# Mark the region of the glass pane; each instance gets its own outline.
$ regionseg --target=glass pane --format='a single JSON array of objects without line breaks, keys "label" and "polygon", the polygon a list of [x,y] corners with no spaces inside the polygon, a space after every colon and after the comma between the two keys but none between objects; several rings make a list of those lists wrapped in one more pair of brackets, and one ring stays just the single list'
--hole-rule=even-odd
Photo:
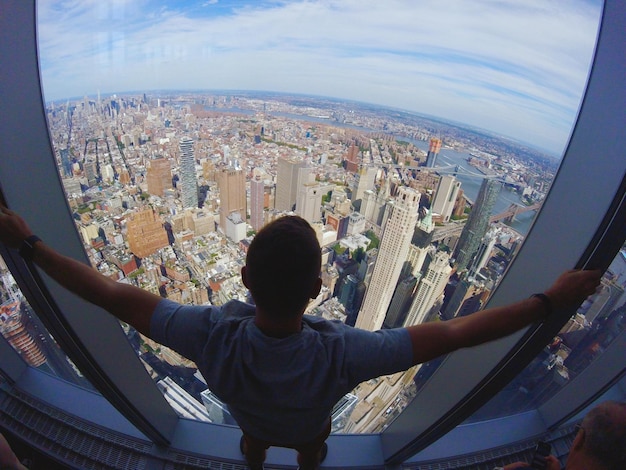
[{"label": "glass pane", "polygon": [[89,389],[93,388],[71,360],[67,357],[47,330],[33,310],[15,281],[1,256],[0,259],[0,334],[20,355],[28,365],[65,380]]},{"label": "glass pane", "polygon": [[[588,74],[601,8],[597,3],[498,5],[479,1],[460,4],[452,11],[441,3],[396,2],[392,9],[379,1],[330,5],[326,2],[199,2],[176,5],[149,1],[150,7],[126,1],[60,8],[56,2],[42,2],[38,9],[41,73],[50,129],[63,184],[92,264],[106,274],[182,303],[221,305],[231,299],[247,299],[239,274],[251,236],[265,223],[292,210],[312,222],[323,247],[322,291],[308,312],[372,330],[448,319],[480,310],[517,253],[550,186],[572,126]],[[362,383],[338,405],[338,431],[378,432],[396,417],[435,370],[439,360],[408,371]],[[135,347],[157,382],[169,378],[221,419],[228,421],[214,396],[206,392],[193,364],[128,331]]]},{"label": "glass pane", "polygon": [[618,254],[602,278],[601,287],[597,293],[588,298],[550,344],[504,389],[470,418],[472,422],[521,412],[539,407],[576,377],[599,357],[626,327],[626,246]]}]

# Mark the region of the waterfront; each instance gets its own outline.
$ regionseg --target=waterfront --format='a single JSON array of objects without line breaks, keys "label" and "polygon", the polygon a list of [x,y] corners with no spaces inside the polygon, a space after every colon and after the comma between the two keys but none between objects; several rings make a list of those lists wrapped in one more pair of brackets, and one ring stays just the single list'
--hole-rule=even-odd
[{"label": "waterfront", "polygon": [[[437,166],[457,165],[467,171],[458,174],[456,177],[461,182],[464,195],[470,200],[475,200],[478,193],[484,177],[473,167],[468,162],[469,153],[443,148],[439,153],[437,162]],[[512,204],[524,205],[518,193],[511,189],[503,187],[499,194],[493,210],[493,215],[504,212]],[[509,224],[515,230],[522,235],[526,236],[534,219],[535,215],[535,211],[528,211],[517,216],[515,221]],[[428,151],[428,142],[402,138],[401,140],[408,140],[422,150]]]}]

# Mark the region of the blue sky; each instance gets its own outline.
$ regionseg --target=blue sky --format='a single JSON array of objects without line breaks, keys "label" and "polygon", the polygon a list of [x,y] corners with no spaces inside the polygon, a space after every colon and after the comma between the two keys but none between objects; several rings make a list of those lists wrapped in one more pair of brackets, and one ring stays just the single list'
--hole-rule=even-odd
[{"label": "blue sky", "polygon": [[163,89],[224,89],[293,92],[349,99],[395,107],[461,122],[539,146],[560,156],[569,137],[588,75],[601,12],[601,2],[586,0],[553,1],[539,0],[384,0],[234,1],[216,0],[181,1],[147,0],[42,0],[38,1],[39,51],[45,100],[54,100],[101,93]]}]

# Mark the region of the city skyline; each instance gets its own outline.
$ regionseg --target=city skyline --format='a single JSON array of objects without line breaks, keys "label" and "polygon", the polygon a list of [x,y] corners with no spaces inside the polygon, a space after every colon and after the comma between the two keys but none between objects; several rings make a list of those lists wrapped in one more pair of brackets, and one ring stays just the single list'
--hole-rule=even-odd
[{"label": "city skyline", "polygon": [[175,89],[216,89],[269,91],[320,95],[400,108],[482,128],[539,147],[560,155],[565,145],[580,102],[595,42],[601,3],[593,1],[570,2],[566,5],[502,2],[495,6],[486,2],[433,2],[380,4],[365,2],[250,2],[204,1],[179,3],[156,1],[136,2],[43,2],[38,5],[38,33],[43,87],[46,100],[138,90]]}]

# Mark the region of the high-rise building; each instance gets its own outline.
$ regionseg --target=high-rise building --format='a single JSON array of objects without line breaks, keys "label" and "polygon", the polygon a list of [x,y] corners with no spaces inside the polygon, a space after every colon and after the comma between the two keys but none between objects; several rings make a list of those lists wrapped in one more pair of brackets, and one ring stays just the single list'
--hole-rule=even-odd
[{"label": "high-rise building", "polygon": [[243,170],[230,167],[220,171],[217,175],[217,179],[220,196],[220,226],[222,231],[226,232],[227,217],[236,211],[244,222],[247,216],[246,194],[245,185],[245,177]]},{"label": "high-rise building", "polygon": [[255,231],[259,230],[263,227],[264,223],[265,191],[264,190],[265,186],[263,181],[259,175],[256,175],[250,182],[250,224]]},{"label": "high-rise building", "polygon": [[405,320],[411,298],[417,284],[418,280],[415,276],[411,275],[400,281],[397,286],[393,296],[387,313],[384,322],[384,326],[388,328],[393,328],[401,326]]},{"label": "high-rise building", "polygon": [[354,212],[349,215],[348,220],[347,234],[352,235],[362,233],[365,231],[366,227],[365,221],[365,217],[361,214],[357,212]]},{"label": "high-rise building", "polygon": [[431,247],[419,247],[412,243],[409,248],[409,252],[407,256],[407,260],[406,262],[410,268],[410,273],[414,276],[419,276],[429,251]]},{"label": "high-rise building", "polygon": [[362,167],[358,172],[358,181],[355,189],[351,198],[353,202],[359,201],[363,199],[363,196],[366,190],[373,190],[375,186],[376,175],[378,171],[378,168],[374,166],[369,166],[367,167]]},{"label": "high-rise building", "polygon": [[461,305],[466,298],[467,294],[472,286],[472,284],[465,278],[457,280],[459,281],[453,286],[451,282],[447,287],[448,291],[445,295],[449,298],[445,300],[445,304],[442,308],[441,312],[443,320],[449,320],[455,317]]},{"label": "high-rise building", "polygon": [[461,234],[455,251],[456,265],[459,272],[467,269],[471,262],[489,225],[489,219],[501,187],[501,183],[493,179],[484,178],[482,184],[470,214]]},{"label": "high-rise building", "polygon": [[368,287],[362,307],[355,326],[372,331],[380,329],[382,325],[393,294],[394,289],[398,281],[404,262],[407,258],[413,232],[418,216],[420,193],[412,188],[400,187],[383,232],[376,262],[370,283]]},{"label": "high-rise building", "polygon": [[300,170],[306,168],[306,163],[301,160],[279,158],[278,161],[275,208],[280,211],[293,211],[297,200],[298,188],[300,177]]},{"label": "high-rise building", "polygon": [[246,230],[247,224],[242,218],[238,211],[234,211],[229,214],[226,218],[226,224],[224,228],[224,231],[227,237],[233,242],[237,243],[242,240],[246,237]]},{"label": "high-rise building", "polygon": [[436,165],[436,161],[437,157],[442,145],[441,139],[437,138],[431,138],[430,140],[429,149],[427,155],[427,160],[426,167],[433,167]]},{"label": "high-rise building", "polygon": [[99,176],[98,171],[98,164],[97,160],[93,159],[86,159],[83,163],[84,176],[87,180],[88,186],[91,187],[97,184]]},{"label": "high-rise building", "polygon": [[365,216],[367,222],[382,227],[384,224],[386,214],[388,210],[388,203],[390,200],[388,195],[382,190],[377,193],[367,189],[364,193],[363,198],[359,212]]},{"label": "high-rise building", "polygon": [[357,292],[357,288],[360,282],[358,278],[355,274],[350,274],[343,278],[340,288],[339,293],[339,299],[340,303],[344,306],[348,315],[353,312],[354,308],[354,300]]},{"label": "high-rise building", "polygon": [[35,340],[33,334],[28,331],[24,323],[22,314],[20,311],[20,302],[14,302],[0,306],[0,333],[9,343],[13,348],[19,352],[24,360],[30,365],[34,367],[38,367],[46,363],[46,359],[45,355]]},{"label": "high-rise building", "polygon": [[156,196],[163,197],[166,189],[172,188],[172,184],[171,163],[165,158],[162,157],[154,159],[148,161],[147,165],[146,182],[147,180],[148,193]]},{"label": "high-rise building", "polygon": [[469,266],[468,276],[472,278],[476,278],[482,268],[485,267],[490,258],[493,249],[496,243],[498,235],[500,231],[499,229],[495,227],[487,232],[481,241],[472,262]]},{"label": "high-rise building", "polygon": [[352,211],[351,202],[347,194],[343,188],[337,187],[327,186],[324,191],[330,190],[332,194],[330,204],[333,208],[333,212],[337,215],[345,217],[349,215]]},{"label": "high-rise building", "polygon": [[122,168],[119,173],[119,183],[126,185],[130,184],[132,179],[130,174],[128,170],[126,168]]},{"label": "high-rise building", "polygon": [[425,215],[417,221],[414,231],[411,243],[419,248],[425,248],[430,246],[433,237],[433,233],[435,226],[432,215],[433,215],[431,210],[427,210]]},{"label": "high-rise building", "polygon": [[359,161],[358,157],[359,153],[359,149],[354,142],[348,150],[345,159],[345,165],[346,171],[353,173],[357,172],[359,165]]},{"label": "high-rise building", "polygon": [[198,207],[198,190],[193,147],[194,140],[184,136],[179,142],[180,154],[179,164],[180,168],[180,187],[182,204],[184,208],[191,207]]},{"label": "high-rise building", "polygon": [[162,222],[156,215],[152,209],[146,209],[131,215],[127,223],[127,239],[131,252],[141,259],[150,255],[169,244],[167,233]]},{"label": "high-rise building", "polygon": [[378,249],[374,248],[367,251],[364,257],[359,264],[357,275],[366,285],[369,285],[373,274],[374,268],[378,255]]},{"label": "high-rise building", "polygon": [[349,217],[344,217],[340,215],[331,213],[326,213],[326,222],[327,226],[331,227],[337,234],[337,239],[344,238],[347,234],[349,223]]},{"label": "high-rise building", "polygon": [[321,217],[322,196],[325,194],[324,189],[318,182],[307,182],[300,185],[298,189],[298,195],[295,212],[310,223],[320,222]]},{"label": "high-rise building", "polygon": [[440,178],[431,207],[432,212],[440,215],[442,223],[448,222],[453,211],[457,197],[461,184],[454,176],[445,175]]},{"label": "high-rise building", "polygon": [[587,323],[592,324],[600,318],[605,317],[615,310],[623,295],[625,290],[623,285],[603,278],[600,288],[596,290],[596,292],[593,297],[593,301],[588,307],[584,304],[584,308],[579,309],[579,313],[583,314]]},{"label": "high-rise building", "polygon": [[72,162],[70,153],[68,148],[60,149],[59,154],[60,152],[61,162],[60,168],[61,170],[62,176],[71,177],[73,173],[72,170]]},{"label": "high-rise building", "polygon": [[432,260],[428,265],[424,274],[419,283],[407,317],[403,326],[409,326],[423,323],[427,318],[427,316],[436,303],[442,300],[443,292],[452,272],[450,264],[450,256],[444,252],[436,252]]},{"label": "high-rise building", "polygon": [[203,209],[194,208],[192,209],[186,209],[184,215],[184,228],[191,231],[196,236],[204,235],[214,231],[215,229],[215,222],[213,214]]},{"label": "high-rise building", "polygon": [[481,285],[477,285],[465,279],[460,279],[457,284],[451,292],[449,301],[443,306],[441,311],[442,319],[448,320],[458,316],[466,316],[479,310],[485,303],[490,293],[488,289]]}]

